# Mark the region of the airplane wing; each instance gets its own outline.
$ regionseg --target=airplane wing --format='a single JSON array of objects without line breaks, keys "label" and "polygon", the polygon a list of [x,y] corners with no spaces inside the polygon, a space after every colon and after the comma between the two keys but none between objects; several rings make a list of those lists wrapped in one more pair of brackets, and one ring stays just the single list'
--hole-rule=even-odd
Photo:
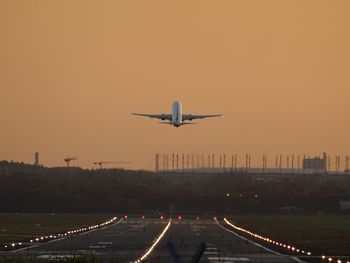
[{"label": "airplane wing", "polygon": [[218,117],[223,116],[222,114],[218,114],[206,115],[196,115],[188,114],[184,114],[183,113],[182,118],[183,121],[188,120],[190,121],[194,119],[201,119],[214,117]]},{"label": "airplane wing", "polygon": [[131,113],[131,114],[139,116],[147,117],[152,118],[156,118],[162,120],[167,120],[171,121],[172,119],[172,115],[170,114],[163,114],[165,113],[159,114],[151,114],[135,113]]}]

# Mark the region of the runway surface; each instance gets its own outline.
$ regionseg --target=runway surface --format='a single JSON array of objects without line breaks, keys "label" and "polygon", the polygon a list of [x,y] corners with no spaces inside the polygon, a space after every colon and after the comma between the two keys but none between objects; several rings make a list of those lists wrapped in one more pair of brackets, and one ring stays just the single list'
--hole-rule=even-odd
[{"label": "runway surface", "polygon": [[[101,229],[45,243],[12,253],[44,260],[42,261],[53,260],[56,258],[69,257],[79,254],[90,255],[96,255],[103,262],[112,262],[109,260],[114,260],[114,262],[132,262],[140,258],[147,250],[164,229],[168,221],[157,219],[127,219]],[[144,262],[175,262],[168,248],[169,240],[181,258],[182,262],[189,262],[197,250],[199,244],[203,242],[207,245],[200,262],[209,262],[213,263],[224,262],[297,262],[290,257],[274,254],[243,240],[222,228],[213,220],[185,220],[173,220],[171,225],[159,243],[149,255]]]}]

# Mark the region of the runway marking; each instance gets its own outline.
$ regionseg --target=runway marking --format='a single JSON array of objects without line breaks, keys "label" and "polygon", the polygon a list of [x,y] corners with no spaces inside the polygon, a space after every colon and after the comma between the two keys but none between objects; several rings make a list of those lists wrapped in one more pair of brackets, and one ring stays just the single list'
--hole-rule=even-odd
[{"label": "runway marking", "polygon": [[96,249],[96,248],[100,249],[101,248],[106,248],[106,246],[105,246],[91,245],[93,246],[89,246],[89,248]]},{"label": "runway marking", "polygon": [[113,244],[113,242],[98,242],[99,245],[109,245]]},{"label": "runway marking", "polygon": [[39,259],[47,259],[51,261],[57,260],[57,261],[59,260],[60,261],[64,259],[72,258],[75,256],[71,254],[66,254],[68,255],[41,255],[36,257]]},{"label": "runway marking", "polygon": [[209,262],[210,261],[219,262],[249,262],[252,261],[248,258],[242,257],[208,257]]},{"label": "runway marking", "polygon": [[232,234],[241,239],[246,241],[271,253],[279,256],[286,257],[290,258],[290,259],[295,261],[299,263],[306,263],[306,262],[299,259],[295,257],[287,255],[284,255],[278,252],[268,248],[251,240],[244,237],[240,235],[234,231],[230,230],[223,226],[217,221],[214,222],[222,229]]},{"label": "runway marking", "polygon": [[216,252],[212,251],[213,252],[209,251],[205,251],[204,254],[206,255],[210,255],[215,254],[216,255],[220,253]]}]

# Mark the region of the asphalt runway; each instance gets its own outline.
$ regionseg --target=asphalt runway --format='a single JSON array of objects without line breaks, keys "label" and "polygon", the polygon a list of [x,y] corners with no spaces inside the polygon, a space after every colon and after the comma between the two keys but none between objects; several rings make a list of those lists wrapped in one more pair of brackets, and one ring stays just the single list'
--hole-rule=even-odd
[{"label": "asphalt runway", "polygon": [[[168,222],[167,220],[153,219],[132,219],[130,218],[116,223],[101,229],[41,244],[11,253],[17,255],[21,255],[25,257],[31,257],[45,261],[68,257],[79,254],[88,255],[95,255],[103,262],[132,262],[142,257],[165,228]],[[182,262],[190,262],[198,247],[201,242],[206,243],[206,248],[200,262],[208,262],[212,263],[227,262],[297,262],[290,257],[274,254],[265,250],[238,237],[218,226],[216,222],[212,220],[185,220],[173,220],[171,225],[168,230],[149,256],[142,262],[175,262],[169,250],[169,241],[175,248],[176,252],[180,257]]]}]

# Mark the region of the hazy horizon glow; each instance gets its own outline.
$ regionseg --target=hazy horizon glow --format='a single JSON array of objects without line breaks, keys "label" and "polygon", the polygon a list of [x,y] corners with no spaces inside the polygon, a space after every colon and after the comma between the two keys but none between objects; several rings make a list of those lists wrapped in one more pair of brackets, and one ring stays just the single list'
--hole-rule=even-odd
[{"label": "hazy horizon glow", "polygon": [[[0,116],[1,120],[0,139],[0,159],[15,160],[32,163],[35,151],[40,152],[42,163],[49,166],[65,165],[63,159],[68,156],[78,156],[76,165],[91,168],[94,161],[131,161],[130,168],[154,169],[154,153],[242,154],[251,153],[258,164],[263,153],[272,156],[269,162],[273,167],[275,154],[315,155],[324,152],[342,155],[349,154],[350,114],[350,30],[349,1],[185,1],[168,2],[158,1],[0,1]],[[202,114],[211,113],[225,113],[223,118],[198,121],[199,125],[190,125],[179,128],[157,124],[155,120],[131,116],[130,112],[169,113],[171,104],[176,98],[182,101],[184,113]]]}]

